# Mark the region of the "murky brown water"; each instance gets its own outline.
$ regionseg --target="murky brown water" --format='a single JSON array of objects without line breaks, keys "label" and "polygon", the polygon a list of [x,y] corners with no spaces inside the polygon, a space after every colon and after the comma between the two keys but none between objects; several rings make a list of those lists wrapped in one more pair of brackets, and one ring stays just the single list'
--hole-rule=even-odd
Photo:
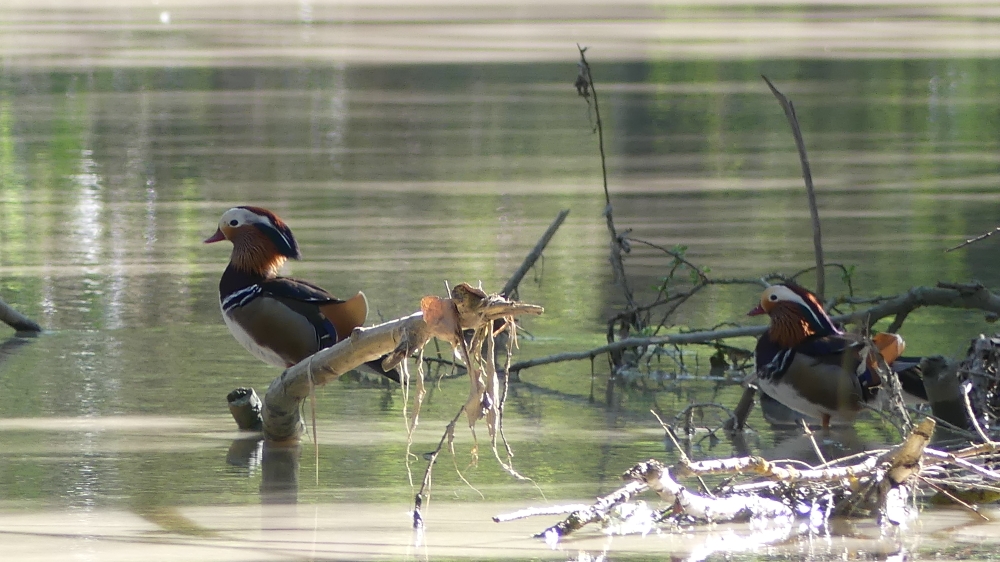
[{"label": "murky brown water", "polygon": [[[962,512],[928,510],[909,531],[886,536],[864,521],[822,537],[802,537],[793,528],[751,533],[738,527],[613,539],[591,531],[553,551],[531,538],[548,520],[495,525],[488,517],[523,506],[584,500],[616,488],[619,474],[639,459],[673,459],[649,408],[676,412],[692,401],[736,402],[740,388],[708,381],[666,381],[651,391],[630,390],[603,404],[607,366],[570,362],[526,371],[509,398],[506,423],[518,466],[538,487],[510,479],[488,455],[469,468],[470,435],[459,434],[457,464],[476,490],[463,483],[447,458],[436,469],[426,537],[415,543],[407,514],[414,490],[408,483],[402,394],[352,380],[341,380],[319,391],[319,478],[312,444],[303,444],[295,506],[271,506],[259,448],[237,435],[225,407],[225,393],[241,384],[264,388],[277,373],[240,349],[220,320],[216,287],[229,249],[201,244],[225,209],[240,202],[270,206],[291,224],[306,257],[286,270],[341,293],[364,289],[382,319],[411,313],[424,294],[443,294],[445,282],[469,281],[497,291],[559,210],[572,209],[539,268],[522,283],[521,298],[547,307],[544,317],[527,321],[519,359],[602,344],[605,317],[621,303],[607,265],[600,164],[586,104],[573,91],[578,43],[589,45],[603,110],[617,224],[658,245],[688,245],[688,256],[720,277],[757,277],[774,270],[794,271],[812,264],[811,232],[794,147],[784,117],[758,76],[764,72],[792,97],[802,122],[818,189],[828,259],[856,266],[855,287],[865,294],[888,294],[916,285],[977,279],[993,286],[1000,277],[991,243],[945,255],[941,249],[996,224],[998,165],[997,9],[992,5],[824,3],[579,5],[552,1],[514,4],[186,1],[48,3],[12,1],[0,8],[0,296],[46,326],[47,334],[30,341],[10,340],[0,350],[0,553],[15,560],[524,558],[710,556],[720,546],[741,556],[882,557],[903,551],[914,557],[977,558],[993,554],[994,525],[972,525]],[[903,331],[913,352],[959,354],[970,337],[992,328],[975,313],[931,310],[913,313]],[[712,287],[682,309],[676,321],[692,329],[741,320],[758,296],[752,287]],[[755,415],[748,443],[700,441],[692,452],[698,459],[751,452],[776,457],[810,455],[811,445],[796,435],[774,433]],[[434,385],[423,411],[415,451],[430,450],[467,391],[461,378]],[[638,246],[627,263],[634,284],[643,294],[666,273],[664,259]],[[870,420],[831,441],[846,450],[893,438],[894,431]]]}]

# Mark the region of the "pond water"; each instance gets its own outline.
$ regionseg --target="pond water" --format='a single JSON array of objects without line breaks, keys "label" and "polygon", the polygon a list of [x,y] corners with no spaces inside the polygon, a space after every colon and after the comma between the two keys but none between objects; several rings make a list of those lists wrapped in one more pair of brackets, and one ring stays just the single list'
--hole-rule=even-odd
[{"label": "pond water", "polygon": [[[997,225],[1000,133],[997,9],[986,4],[717,3],[677,4],[471,3],[153,0],[149,2],[13,2],[0,10],[0,296],[47,329],[39,338],[7,340],[0,348],[0,548],[4,560],[179,560],[580,558],[709,557],[719,549],[752,559],[759,556],[967,558],[995,556],[996,528],[949,509],[927,510],[908,532],[886,536],[872,523],[860,521],[817,537],[782,528],[766,533],[723,527],[670,535],[610,539],[593,530],[552,550],[529,536],[553,522],[547,518],[495,525],[489,517],[526,506],[584,501],[617,488],[621,472],[644,459],[677,460],[649,409],[672,415],[692,402],[737,403],[741,387],[712,380],[664,380],[606,395],[606,361],[559,363],[524,371],[508,397],[506,426],[518,469],[535,483],[515,481],[486,453],[471,467],[472,436],[459,430],[454,463],[448,455],[437,464],[425,537],[415,542],[408,512],[424,462],[407,464],[402,392],[348,376],[317,391],[318,450],[307,440],[292,474],[294,505],[273,505],[261,448],[235,430],[224,399],[238,385],[263,389],[279,373],[250,356],[230,336],[219,315],[217,285],[229,247],[202,245],[225,209],[245,202],[269,207],[290,223],[305,256],[285,270],[343,295],[363,288],[373,306],[372,322],[412,313],[422,297],[463,281],[498,291],[561,208],[572,212],[520,289],[520,299],[546,307],[543,317],[525,320],[518,360],[602,345],[606,318],[624,302],[609,269],[600,160],[591,111],[574,90],[578,43],[589,45],[605,128],[609,183],[617,226],[661,247],[687,246],[687,257],[719,277],[756,278],[773,271],[794,272],[813,264],[811,229],[796,151],[784,116],[759,76],[769,76],[796,103],[816,180],[827,260],[855,267],[852,283],[858,294],[891,294],[940,281],[998,283],[993,241],[948,254],[943,249]],[[934,309],[914,312],[901,330],[913,353],[961,355],[969,339],[991,328],[977,312]],[[728,284],[707,289],[679,309],[672,322],[686,330],[744,321],[760,289]],[[690,451],[698,459],[750,453],[809,459],[811,444],[795,433],[772,431],[755,411],[745,442],[699,440]],[[413,451],[431,450],[468,391],[464,378],[445,376],[430,387]],[[656,250],[636,246],[625,265],[640,299],[649,299],[670,263]],[[828,438],[831,450],[849,450],[896,439],[894,429],[867,419]],[[690,352],[684,366],[662,363],[666,372],[705,375],[706,355]],[[830,292],[845,293],[846,285],[833,274]]]}]

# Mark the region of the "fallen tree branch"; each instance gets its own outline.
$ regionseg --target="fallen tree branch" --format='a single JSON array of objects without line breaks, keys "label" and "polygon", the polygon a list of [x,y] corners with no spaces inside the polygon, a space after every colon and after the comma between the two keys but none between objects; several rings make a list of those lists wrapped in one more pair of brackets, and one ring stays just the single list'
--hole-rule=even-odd
[{"label": "fallen tree branch", "polygon": [[648,489],[647,483],[639,481],[633,481],[612,493],[597,499],[594,504],[573,512],[562,521],[550,527],[538,534],[536,538],[543,538],[550,543],[558,541],[558,538],[565,536],[579,529],[588,524],[604,520],[613,508],[629,500],[634,496]]},{"label": "fallen tree branch", "polygon": [[[935,426],[934,421],[928,418],[918,424],[902,443],[887,450],[875,450],[848,457],[814,468],[799,461],[770,461],[757,457],[747,457],[690,462],[683,454],[680,462],[671,468],[655,460],[638,463],[622,475],[627,484],[584,508],[574,509],[567,518],[537,535],[550,544],[590,523],[601,523],[607,533],[649,532],[654,529],[686,532],[691,524],[708,524],[746,520],[784,524],[804,519],[811,525],[822,525],[834,514],[866,516],[876,510],[881,520],[896,525],[912,515],[907,503],[911,486],[925,477],[922,460]],[[702,494],[688,489],[676,478],[720,474],[730,474],[748,481],[733,485],[728,483],[711,493]],[[625,503],[647,489],[655,491],[668,506],[655,510]],[[497,522],[536,515],[565,513],[564,509],[537,508],[494,517]],[[935,452],[935,460],[965,469],[955,456]],[[988,469],[971,472],[992,481],[996,480]],[[953,476],[940,483],[949,484],[958,479]],[[625,525],[614,525],[615,519],[627,521]]]},{"label": "fallen tree branch", "polygon": [[968,283],[960,284],[939,282],[936,287],[914,287],[906,292],[887,299],[869,308],[852,313],[833,316],[834,321],[849,324],[864,323],[869,317],[871,325],[883,318],[911,312],[921,307],[936,306],[949,308],[974,309],[1000,314],[1000,297],[978,283]]},{"label": "fallen tree branch", "polygon": [[425,297],[421,302],[421,312],[368,328],[358,328],[346,339],[307,358],[287,369],[271,383],[264,397],[262,413],[264,434],[267,439],[274,441],[298,439],[303,429],[299,405],[317,386],[321,386],[364,363],[388,355],[382,366],[388,369],[398,364],[421,348],[433,337],[438,337],[456,345],[464,345],[460,330],[479,329],[495,320],[526,314],[541,314],[543,307],[511,301],[495,295],[488,295],[463,283],[453,289],[451,298]]},{"label": "fallen tree branch", "polygon": [[655,460],[649,460],[634,467],[625,473],[625,478],[644,483],[665,501],[674,504],[676,509],[691,517],[711,523],[724,522],[754,518],[793,518],[793,513],[790,508],[777,500],[751,495],[732,495],[725,497],[707,497],[687,489],[672,478],[666,466]]},{"label": "fallen tree branch", "polygon": [[589,350],[577,352],[569,352],[517,362],[510,366],[510,371],[515,372],[535,366],[557,362],[588,359],[592,359],[605,353],[616,352],[636,347],[656,345],[702,343],[711,341],[736,337],[758,336],[766,330],[766,326],[750,326],[723,330],[692,332],[651,337],[631,338],[621,340]]},{"label": "fallen tree branch", "polygon": [[[949,308],[976,309],[1000,315],[1000,297],[978,283],[957,284],[940,283],[935,287],[914,287],[905,293],[884,299],[876,305],[855,312],[831,316],[835,322],[846,324],[872,324],[881,319],[910,312],[922,307],[936,306]],[[605,353],[619,353],[625,349],[662,345],[677,345],[703,343],[738,337],[757,337],[766,330],[766,326],[746,326],[718,330],[689,332],[648,337],[636,337],[623,339],[585,351],[563,353],[520,361],[511,365],[510,371],[515,372],[532,367],[551,363],[595,358]]]}]

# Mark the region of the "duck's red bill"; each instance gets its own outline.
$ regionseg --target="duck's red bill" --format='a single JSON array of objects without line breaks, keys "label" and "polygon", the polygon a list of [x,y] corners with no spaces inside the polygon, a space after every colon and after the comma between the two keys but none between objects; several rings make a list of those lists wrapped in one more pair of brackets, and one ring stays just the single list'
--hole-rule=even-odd
[{"label": "duck's red bill", "polygon": [[762,306],[758,305],[747,313],[748,316],[752,316],[761,315],[766,313]]},{"label": "duck's red bill", "polygon": [[218,242],[226,239],[221,229],[217,229],[216,233],[203,241],[207,244],[210,243]]}]

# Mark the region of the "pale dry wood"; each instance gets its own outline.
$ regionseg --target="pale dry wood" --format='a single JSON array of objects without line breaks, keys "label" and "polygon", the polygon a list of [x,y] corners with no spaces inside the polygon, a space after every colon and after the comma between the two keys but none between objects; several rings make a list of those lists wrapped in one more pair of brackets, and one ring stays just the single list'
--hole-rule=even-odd
[{"label": "pale dry wood", "polygon": [[754,495],[732,495],[724,497],[707,497],[687,489],[672,478],[669,469],[659,461],[649,460],[634,467],[626,473],[626,477],[645,484],[665,501],[674,505],[675,512],[680,511],[687,515],[712,523],[725,522],[740,518],[766,518],[771,519],[782,518],[791,519],[794,515],[791,509],[779,501]]},{"label": "pale dry wood", "polygon": [[581,528],[587,524],[605,520],[613,508],[629,500],[634,496],[648,489],[647,483],[639,481],[632,481],[612,493],[597,499],[594,504],[573,512],[562,521],[548,528],[535,536],[551,541],[567,535]]}]

